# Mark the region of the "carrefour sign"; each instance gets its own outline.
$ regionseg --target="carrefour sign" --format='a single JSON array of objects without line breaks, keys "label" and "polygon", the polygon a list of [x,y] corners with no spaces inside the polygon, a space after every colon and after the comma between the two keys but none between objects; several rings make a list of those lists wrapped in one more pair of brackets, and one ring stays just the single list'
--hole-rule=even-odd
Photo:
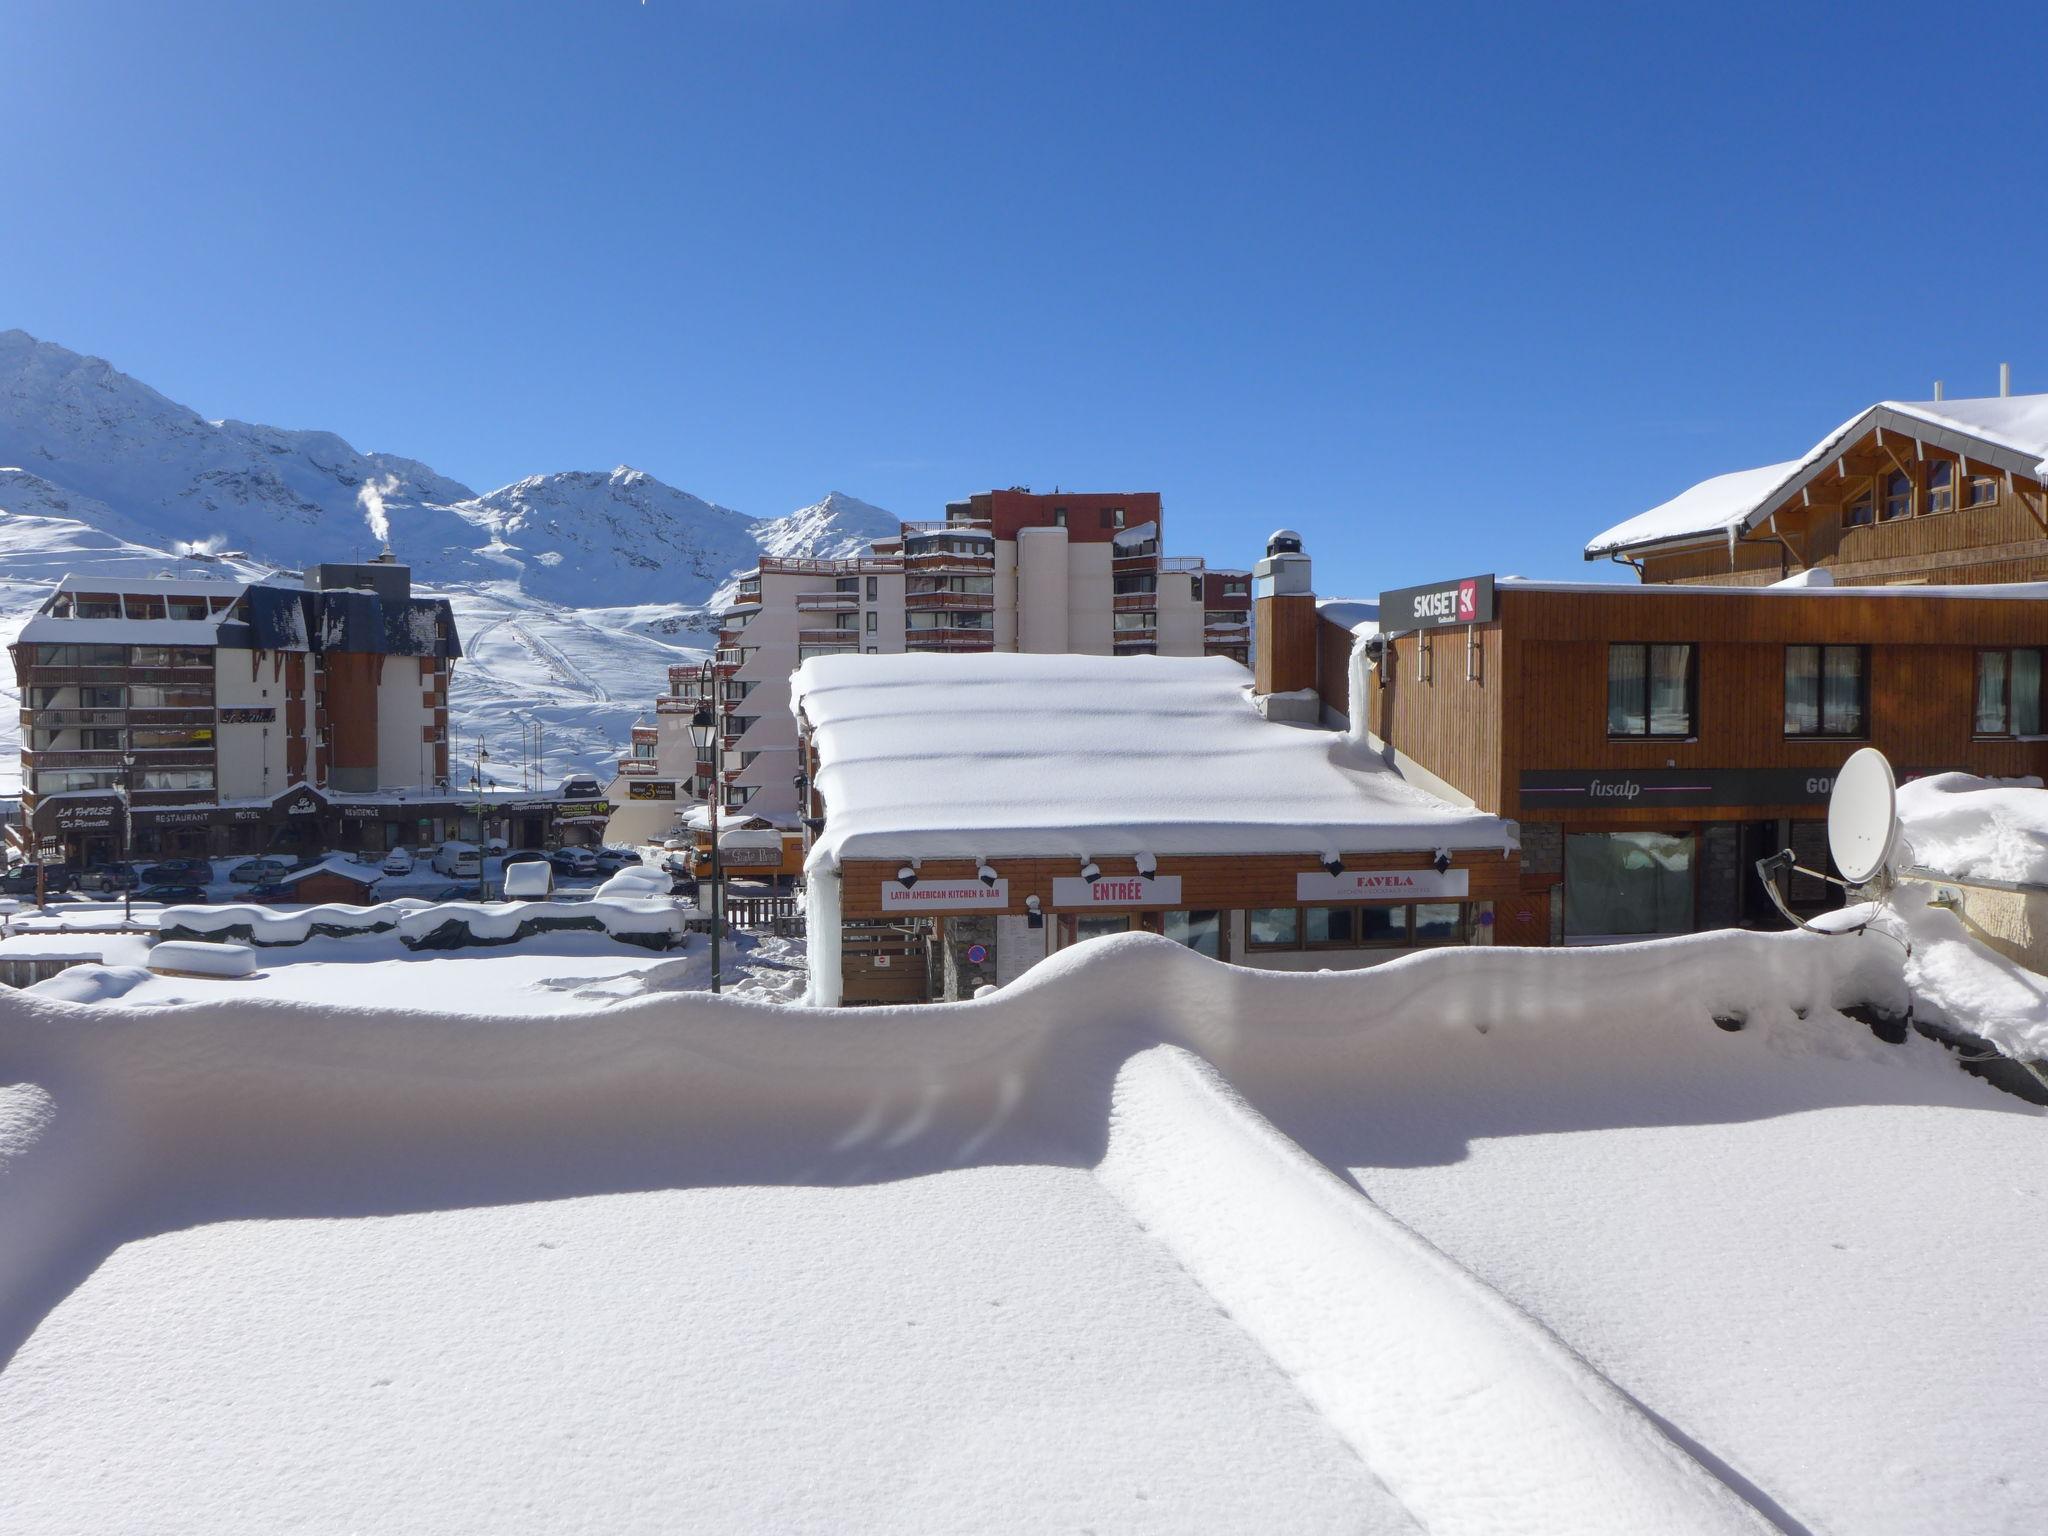
[{"label": "carrefour sign", "polygon": [[1383,592],[1380,597],[1379,620],[1382,631],[1391,632],[1491,622],[1495,616],[1494,577],[1490,574]]}]

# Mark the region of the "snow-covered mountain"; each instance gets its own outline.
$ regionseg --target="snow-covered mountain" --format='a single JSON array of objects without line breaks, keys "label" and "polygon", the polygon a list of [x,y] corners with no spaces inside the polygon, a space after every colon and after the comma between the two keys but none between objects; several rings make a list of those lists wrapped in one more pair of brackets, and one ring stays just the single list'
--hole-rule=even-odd
[{"label": "snow-covered mountain", "polygon": [[[361,452],[335,434],[207,419],[104,362],[10,329],[0,332],[0,467],[0,510],[0,641],[10,640],[49,584],[67,571],[132,575],[172,569],[245,578],[324,560],[365,559],[387,537],[422,589],[451,598],[466,651],[451,700],[461,759],[482,736],[496,761],[517,760],[522,725],[542,725],[549,778],[600,767],[620,750],[630,723],[666,685],[667,667],[703,658],[719,594],[761,555],[840,557],[897,528],[891,514],[839,492],[782,517],[759,519],[689,494],[634,468],[536,475],[482,495],[410,457]],[[11,790],[17,767],[17,702],[0,687],[0,792]]]}]

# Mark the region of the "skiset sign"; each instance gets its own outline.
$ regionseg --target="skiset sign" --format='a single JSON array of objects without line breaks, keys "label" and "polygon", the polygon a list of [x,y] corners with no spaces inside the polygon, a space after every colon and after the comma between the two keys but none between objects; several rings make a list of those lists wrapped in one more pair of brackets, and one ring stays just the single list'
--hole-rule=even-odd
[{"label": "skiset sign", "polygon": [[1453,579],[1424,586],[1390,590],[1380,594],[1379,621],[1383,633],[1490,622],[1495,618],[1494,576],[1489,574],[1468,578]]}]

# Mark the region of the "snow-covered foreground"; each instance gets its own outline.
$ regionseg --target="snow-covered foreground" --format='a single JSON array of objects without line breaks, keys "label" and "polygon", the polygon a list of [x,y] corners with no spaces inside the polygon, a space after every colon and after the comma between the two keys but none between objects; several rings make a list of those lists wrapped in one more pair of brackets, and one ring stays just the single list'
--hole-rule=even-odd
[{"label": "snow-covered foreground", "polygon": [[1253,974],[1138,934],[1075,948],[988,1000],[944,1008],[824,1013],[681,993],[520,1015],[483,988],[437,1012],[392,993],[396,966],[354,966],[351,1006],[209,987],[198,1004],[143,1007],[0,993],[0,1392],[0,1474],[15,1529],[1150,1529],[1549,1532],[2039,1530],[2048,1512],[2037,1456],[2048,1393],[2025,1362],[2048,1317],[2043,1114],[1966,1076],[1930,1042],[1884,1045],[1834,1006],[1904,1001],[1889,940],[1722,934],[1594,952],[1458,950],[1348,975]]}]

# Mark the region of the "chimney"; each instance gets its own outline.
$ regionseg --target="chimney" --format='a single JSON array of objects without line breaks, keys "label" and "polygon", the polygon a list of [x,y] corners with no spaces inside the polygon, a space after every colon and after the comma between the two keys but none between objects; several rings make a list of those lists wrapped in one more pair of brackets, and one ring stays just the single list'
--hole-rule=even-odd
[{"label": "chimney", "polygon": [[1319,651],[1316,608],[1309,557],[1303,552],[1301,536],[1291,529],[1279,529],[1268,539],[1265,557],[1254,566],[1254,693],[1266,695],[1317,688]]},{"label": "chimney", "polygon": [[1945,396],[1944,380],[1936,379],[1933,385],[1933,399],[1938,402],[1944,400]]},{"label": "chimney", "polygon": [[2011,363],[2001,363],[1999,371],[2000,382],[1999,393],[2001,398],[2009,397],[2011,392]]}]

